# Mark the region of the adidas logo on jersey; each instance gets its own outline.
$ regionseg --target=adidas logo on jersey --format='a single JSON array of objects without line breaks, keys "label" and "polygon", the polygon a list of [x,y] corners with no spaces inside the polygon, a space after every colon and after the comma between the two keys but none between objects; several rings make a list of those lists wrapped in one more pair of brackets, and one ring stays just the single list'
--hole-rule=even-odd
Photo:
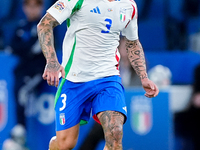
[{"label": "adidas logo on jersey", "polygon": [[91,12],[101,14],[99,7],[97,5],[97,7],[89,11]]}]

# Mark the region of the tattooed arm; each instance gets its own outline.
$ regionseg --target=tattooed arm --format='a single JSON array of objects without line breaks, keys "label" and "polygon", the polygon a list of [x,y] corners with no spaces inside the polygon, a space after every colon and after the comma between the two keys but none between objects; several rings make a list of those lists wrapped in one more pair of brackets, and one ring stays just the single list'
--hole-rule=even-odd
[{"label": "tattooed arm", "polygon": [[131,65],[134,69],[139,77],[142,79],[143,79],[147,78],[146,67],[146,65],[144,55],[143,49],[139,41],[140,40],[131,41],[127,39],[126,40],[126,48],[129,60],[130,60]]},{"label": "tattooed arm", "polygon": [[38,36],[41,48],[42,48],[42,51],[46,59],[46,66],[43,74],[43,78],[48,81],[47,82],[47,83],[52,86],[58,86],[59,79],[58,78],[60,71],[64,79],[65,75],[64,69],[60,64],[58,61],[54,46],[54,43],[53,28],[60,24],[51,16],[51,15],[47,13],[41,20],[37,26]]},{"label": "tattooed arm", "polygon": [[126,42],[126,48],[128,56],[130,62],[132,67],[133,67],[137,74],[140,78],[142,83],[142,85],[145,91],[146,91],[145,96],[149,97],[153,97],[157,96],[159,91],[156,85],[151,81],[148,78],[146,70],[146,65],[145,58],[142,46],[139,40],[131,41],[125,38]]}]

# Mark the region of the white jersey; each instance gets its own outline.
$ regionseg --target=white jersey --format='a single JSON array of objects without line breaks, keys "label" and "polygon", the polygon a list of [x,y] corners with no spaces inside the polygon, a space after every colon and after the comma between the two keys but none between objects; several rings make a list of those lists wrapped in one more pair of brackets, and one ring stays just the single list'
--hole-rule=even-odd
[{"label": "white jersey", "polygon": [[119,44],[119,38],[120,32],[128,39],[133,41],[138,39],[137,14],[137,6],[133,0],[119,0],[111,2],[107,0],[59,0],[50,8],[46,11],[49,13],[61,24],[67,20],[68,29],[65,36],[63,43],[63,50],[62,65],[65,69],[66,75],[66,79],[75,82],[85,82],[109,76],[115,75],[119,75],[119,54],[117,48]]}]

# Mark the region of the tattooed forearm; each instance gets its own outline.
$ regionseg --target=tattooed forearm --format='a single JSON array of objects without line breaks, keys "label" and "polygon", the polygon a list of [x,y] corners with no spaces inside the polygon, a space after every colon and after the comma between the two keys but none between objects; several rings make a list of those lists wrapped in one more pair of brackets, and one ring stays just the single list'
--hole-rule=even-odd
[{"label": "tattooed forearm", "polygon": [[142,79],[147,78],[146,67],[145,59],[143,49],[139,41],[140,40],[131,41],[127,39],[126,40],[126,48],[129,60],[130,60],[131,65],[134,69],[139,77]]},{"label": "tattooed forearm", "polygon": [[57,64],[58,66],[57,61],[58,63],[56,53],[54,47],[54,41],[53,32],[53,28],[59,24],[51,15],[47,13],[41,20],[37,27],[39,41],[44,55],[47,61],[47,65],[46,68],[53,67],[58,69]]}]

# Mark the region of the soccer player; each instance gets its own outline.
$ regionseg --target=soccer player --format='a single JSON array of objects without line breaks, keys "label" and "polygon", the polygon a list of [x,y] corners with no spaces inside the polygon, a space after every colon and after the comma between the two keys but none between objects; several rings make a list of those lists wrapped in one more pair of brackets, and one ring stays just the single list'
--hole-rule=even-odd
[{"label": "soccer player", "polygon": [[[118,64],[120,57],[118,52],[119,36],[121,32],[126,38],[126,49],[132,66],[141,79],[142,86],[146,92],[145,95],[150,98],[158,95],[158,88],[153,82],[148,79],[143,49],[138,39],[137,14],[137,8],[136,3],[132,0],[59,0],[50,8],[37,26],[39,39],[46,61],[46,66],[43,75],[44,80],[46,80],[49,85],[58,87],[55,99],[56,125],[56,137],[51,138],[49,150],[69,150],[74,148],[78,139],[79,129],[79,125],[87,123],[91,113],[95,120],[99,122],[103,128],[106,142],[104,150],[122,150],[123,125],[127,118],[127,111],[125,102],[124,91],[121,81]],[[66,20],[68,28],[63,43],[63,48],[62,65],[59,64],[53,44],[53,28],[64,22]]]}]

